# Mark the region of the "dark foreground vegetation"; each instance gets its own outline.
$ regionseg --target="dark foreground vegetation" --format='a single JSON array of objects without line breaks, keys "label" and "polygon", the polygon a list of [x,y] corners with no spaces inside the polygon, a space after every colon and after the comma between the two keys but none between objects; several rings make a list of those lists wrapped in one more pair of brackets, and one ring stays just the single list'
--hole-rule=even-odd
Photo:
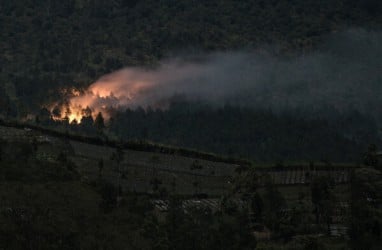
[{"label": "dark foreground vegetation", "polygon": [[[232,176],[230,188],[221,191],[219,196],[210,197],[219,201],[213,206],[204,205],[203,200],[209,198],[207,193],[204,197],[177,195],[175,187],[159,191],[153,183],[153,191],[146,194],[133,192],[118,185],[118,179],[112,181],[105,179],[100,169],[104,171],[113,167],[108,165],[94,166],[93,170],[98,176],[90,179],[80,174],[81,163],[73,161],[71,157],[75,152],[63,151],[53,158],[40,158],[43,151],[56,146],[44,147],[45,142],[22,140],[2,141],[0,149],[0,195],[1,199],[0,212],[0,248],[6,249],[266,249],[378,249],[381,243],[382,205],[382,175],[372,147],[366,155],[365,160],[375,166],[351,168],[351,174],[349,183],[337,183],[328,176],[315,177],[305,184],[284,186],[275,186],[270,177],[263,171],[258,172],[255,168],[243,168]],[[117,154],[123,164],[124,152],[116,150]],[[190,205],[185,205],[186,200],[197,200]],[[158,202],[165,204],[164,208],[156,206]]]}]

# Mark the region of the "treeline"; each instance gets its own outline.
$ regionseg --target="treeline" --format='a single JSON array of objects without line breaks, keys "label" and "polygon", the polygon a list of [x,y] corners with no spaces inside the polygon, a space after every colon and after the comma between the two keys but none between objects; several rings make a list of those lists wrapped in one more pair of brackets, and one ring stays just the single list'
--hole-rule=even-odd
[{"label": "treeline", "polygon": [[[172,153],[193,157],[198,157],[213,160],[236,162],[228,159],[249,159],[259,162],[307,161],[333,162],[362,162],[363,154],[371,143],[379,145],[381,141],[376,121],[372,118],[355,111],[344,114],[332,110],[324,110],[312,114],[306,111],[294,111],[279,113],[268,110],[225,105],[219,108],[201,104],[180,101],[172,103],[167,110],[144,109],[140,108],[134,110],[130,109],[123,111],[112,111],[112,115],[109,121],[104,121],[100,113],[94,120],[90,109],[87,116],[83,117],[80,123],[64,121],[54,121],[49,111],[44,109],[40,112],[35,121],[38,125],[57,129],[77,135],[78,139],[89,137],[98,137],[84,141],[99,140],[95,143],[108,143],[113,146],[119,141],[124,141],[129,143],[121,144],[131,149]],[[184,150],[180,148],[191,148],[226,156],[226,159],[192,150]],[[159,146],[157,144],[172,145],[177,148]],[[112,137],[115,142],[108,142]],[[155,144],[147,143],[148,140]]]},{"label": "treeline", "polygon": [[63,131],[62,122],[56,122],[50,119],[49,123],[38,124],[28,123],[22,123],[14,121],[5,121],[0,119],[0,126],[3,126],[22,129],[31,129],[42,133],[45,135],[51,136],[68,140],[75,140],[81,142],[97,145],[100,145],[123,149],[148,152],[155,152],[165,154],[170,154],[201,159],[217,162],[221,162],[246,166],[251,164],[249,160],[235,158],[191,149],[156,143],[151,142],[147,140],[119,140],[110,138],[102,131],[98,130],[94,127],[80,127],[80,125],[64,125],[66,129]]},{"label": "treeline", "polygon": [[377,125],[373,119],[356,112],[351,112],[347,114],[338,114],[333,111],[323,111],[324,116],[313,116],[305,112],[295,112],[278,114],[269,110],[258,110],[249,108],[226,106],[218,108],[208,107],[198,107],[194,105],[185,103],[174,104],[167,110],[146,110],[141,109],[133,110],[127,109],[126,111],[115,114],[108,125],[108,129],[120,138],[129,139],[149,139],[156,142],[180,146],[184,146],[231,156],[251,159],[262,162],[269,162],[295,160],[349,162],[357,162],[369,144],[379,142]]}]

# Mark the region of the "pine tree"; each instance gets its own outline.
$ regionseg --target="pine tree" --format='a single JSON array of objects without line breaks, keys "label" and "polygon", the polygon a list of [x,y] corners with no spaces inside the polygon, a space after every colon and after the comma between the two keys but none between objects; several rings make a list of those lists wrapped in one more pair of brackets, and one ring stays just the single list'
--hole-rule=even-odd
[{"label": "pine tree", "polygon": [[99,112],[94,122],[94,126],[95,126],[97,130],[101,130],[105,128],[103,115],[101,114],[103,113]]}]

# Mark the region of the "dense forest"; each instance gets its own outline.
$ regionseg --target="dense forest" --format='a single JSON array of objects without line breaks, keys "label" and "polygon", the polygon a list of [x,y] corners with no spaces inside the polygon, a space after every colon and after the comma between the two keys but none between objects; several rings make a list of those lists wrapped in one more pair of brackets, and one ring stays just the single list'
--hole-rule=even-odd
[{"label": "dense forest", "polygon": [[363,154],[371,143],[380,143],[378,126],[375,120],[356,111],[345,114],[341,114],[332,110],[320,111],[327,116],[317,116],[311,117],[303,111],[278,114],[269,110],[255,110],[250,108],[236,107],[228,105],[219,108],[193,103],[180,101],[172,103],[168,110],[152,109],[145,110],[141,108],[135,110],[115,111],[110,121],[105,121],[101,112],[94,120],[91,112],[82,118],[81,123],[65,121],[54,121],[49,111],[42,110],[33,123],[38,125],[78,134],[96,137],[107,137],[111,139],[121,139],[125,141],[148,141],[211,152],[235,158],[249,159],[259,162],[281,163],[285,161],[326,162],[363,162]]},{"label": "dense forest", "polygon": [[[364,1],[347,0],[325,1],[229,1],[79,1],[6,1],[0,6],[1,41],[0,45],[3,52],[0,58],[0,114],[8,119],[25,118],[30,114],[49,119],[49,114],[42,107],[61,96],[63,88],[72,87],[83,89],[102,75],[126,66],[154,66],[162,59],[177,54],[190,54],[211,51],[224,51],[238,49],[267,49],[283,57],[290,55],[303,54],[316,49],[326,35],[350,27],[356,26],[374,29],[380,28],[382,21],[380,14],[381,2],[372,0]],[[328,108],[316,115],[292,110],[286,115],[269,110],[255,110],[228,106],[219,108],[193,104],[182,105],[178,104],[167,110],[120,110],[106,127],[108,134],[126,140],[141,139],[199,149],[262,161],[277,161],[303,159],[309,161],[358,161],[369,143],[379,143],[378,121],[354,110],[343,114]],[[71,129],[79,131],[75,124]]]},{"label": "dense forest", "polygon": [[374,120],[359,113],[355,112],[345,115],[333,114],[334,119],[330,119],[318,117],[310,118],[303,112],[286,114],[278,114],[268,111],[226,106],[218,109],[210,108],[194,108],[194,104],[178,103],[172,105],[171,109],[164,111],[158,110],[154,111],[130,110],[116,114],[109,126],[110,131],[127,140],[136,139],[148,139],[158,142],[186,147],[190,147],[221,154],[250,159],[262,162],[279,162],[290,160],[352,162],[359,162],[361,154],[369,143],[378,142],[378,129]]},{"label": "dense forest", "polygon": [[125,66],[138,65],[152,65],[157,63],[159,59],[180,53],[190,53],[204,51],[240,49],[246,48],[251,49],[270,44],[277,45],[273,49],[280,54],[303,53],[316,47],[324,35],[349,27],[357,26],[375,28],[381,28],[381,2],[376,0],[351,0],[317,1],[312,0],[248,1],[219,0],[203,1],[158,1],[148,0],[144,1],[96,0],[42,1],[22,0],[20,1],[3,1],[0,7],[0,48],[2,52],[0,59],[0,80],[12,102],[16,102],[18,112],[25,115],[31,109],[38,109],[42,103],[51,101],[56,98],[61,88],[65,86],[85,87],[102,75]]}]

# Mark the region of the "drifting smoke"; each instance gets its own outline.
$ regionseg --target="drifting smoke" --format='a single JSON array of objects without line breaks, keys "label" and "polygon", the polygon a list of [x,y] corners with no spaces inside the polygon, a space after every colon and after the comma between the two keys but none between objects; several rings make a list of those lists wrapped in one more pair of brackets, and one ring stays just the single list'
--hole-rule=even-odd
[{"label": "drifting smoke", "polygon": [[382,34],[377,32],[369,32],[362,30],[351,30],[330,36],[316,52],[292,58],[282,58],[263,53],[246,52],[224,53],[217,53],[202,57],[198,57],[199,61],[178,58],[164,61],[155,69],[133,68],[126,68],[104,76],[90,86],[85,93],[75,95],[67,102],[70,109],[69,118],[80,120],[83,108],[90,107],[94,113],[102,112],[107,115],[108,107],[117,108],[156,107],[165,108],[174,95],[181,95],[192,101],[203,101],[215,105],[227,103],[249,106],[259,108],[269,108],[280,111],[299,108],[311,109],[315,110],[325,106],[339,111],[356,110],[373,115],[377,118],[382,120],[382,116],[379,110],[382,104],[382,38]]}]

